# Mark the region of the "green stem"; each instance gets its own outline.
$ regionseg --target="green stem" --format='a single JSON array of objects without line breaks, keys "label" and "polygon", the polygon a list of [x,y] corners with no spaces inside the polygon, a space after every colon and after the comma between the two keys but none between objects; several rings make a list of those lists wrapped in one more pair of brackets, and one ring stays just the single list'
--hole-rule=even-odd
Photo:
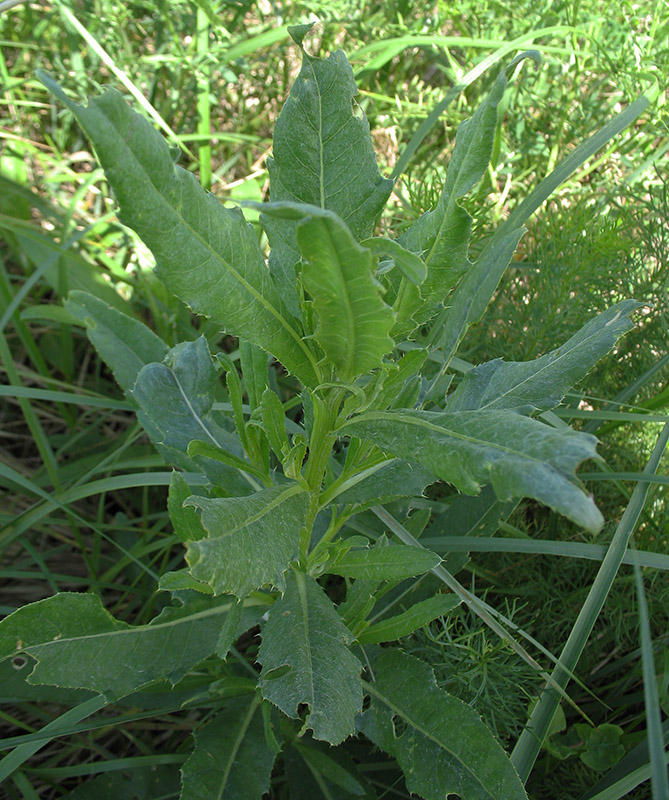
[{"label": "green stem", "polygon": [[311,493],[310,503],[304,528],[302,532],[300,552],[302,562],[306,564],[312,528],[320,507],[320,499],[322,483],[336,436],[334,432],[338,409],[345,390],[339,389],[333,389],[321,400],[314,396],[314,421],[309,443],[309,454],[305,471],[305,479]]}]

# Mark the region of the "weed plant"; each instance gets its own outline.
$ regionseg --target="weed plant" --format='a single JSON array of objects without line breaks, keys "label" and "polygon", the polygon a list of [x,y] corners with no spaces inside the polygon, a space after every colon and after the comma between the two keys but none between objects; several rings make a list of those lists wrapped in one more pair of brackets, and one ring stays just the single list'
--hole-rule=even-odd
[{"label": "weed plant", "polygon": [[[122,70],[149,101],[184,152],[181,162],[204,177],[210,162],[212,188],[221,197],[261,199],[272,124],[300,64],[286,45],[286,30],[274,37],[274,26],[296,19],[265,17],[252,5],[216,9],[226,26],[211,24],[209,38],[197,40],[206,14],[187,3],[113,8],[102,2],[79,4],[75,18],[111,57],[114,67],[104,66],[59,4],[46,11],[29,5],[5,17],[3,61],[7,134],[0,167],[12,184],[3,184],[3,302],[21,293],[4,326],[2,359],[6,380],[2,481],[8,490],[2,516],[6,587],[1,603],[6,612],[60,591],[93,591],[114,615],[133,624],[147,623],[162,606],[153,576],[178,568],[183,556],[165,510],[165,464],[142,435],[128,404],[81,329],[55,309],[71,288],[83,289],[151,324],[168,346],[206,334],[211,344],[235,355],[236,341],[217,339],[217,328],[197,320],[151,276],[151,260],[134,234],[113,219],[114,203],[71,116],[59,115],[33,77],[35,65],[50,68],[75,95],[94,94]],[[476,211],[472,254],[477,256],[489,231],[479,220],[501,220],[531,182],[548,173],[572,142],[580,140],[645,87],[642,70],[668,71],[659,3],[632,25],[624,3],[614,18],[593,3],[536,11],[532,4],[512,18],[499,3],[437,7],[426,16],[415,4],[342,5],[340,20],[324,27],[323,49],[342,43],[351,55],[382,165],[397,165],[395,143],[418,133],[421,143],[384,230],[399,232],[436,202],[446,177],[434,154],[452,152],[456,127],[478,105],[489,82],[478,80],[448,107],[445,126],[435,123],[421,139],[419,127],[447,91],[489,49],[411,43],[427,32],[505,41],[557,22],[587,29],[588,36],[557,41],[537,81],[522,81],[505,96],[508,112],[490,172],[467,207]],[[590,374],[561,414],[591,414],[577,423],[601,433],[612,480],[589,483],[609,523],[600,538],[587,536],[534,505],[523,504],[502,534],[551,541],[607,542],[630,497],[630,485],[615,480],[617,473],[639,472],[650,453],[657,428],[601,415],[620,409],[663,414],[662,356],[666,353],[666,282],[663,240],[667,216],[661,181],[645,170],[650,162],[666,163],[662,117],[655,116],[619,140],[532,223],[521,249],[524,260],[505,277],[487,318],[458,355],[475,363],[500,355],[519,360],[542,354],[577,328],[584,317],[624,297],[655,301],[655,308],[598,371]],[[90,760],[115,765],[79,791],[141,792],[152,798],[159,790],[139,765],[159,766],[160,781],[173,786],[201,721],[198,716],[153,700],[104,710],[91,722],[57,721],[67,732],[37,751],[35,731],[85,698],[82,694],[26,685],[25,666],[6,675],[6,735],[27,734],[32,759],[8,768],[10,797],[62,796],[90,775]],[[432,665],[442,687],[473,705],[506,745],[518,734],[525,695],[539,688],[528,667],[468,611],[413,635],[406,647]],[[570,694],[596,724],[611,719],[623,727],[627,755],[645,738],[636,602],[629,568],[624,565],[577,672],[601,702],[571,683]],[[490,603],[521,597],[512,619],[555,654],[560,650],[595,569],[581,559],[475,553],[466,567]],[[531,797],[580,798],[601,773],[581,761],[582,744],[574,740],[569,761],[545,750],[528,785]],[[636,540],[639,549],[666,553],[666,492],[654,484]],[[356,743],[350,751],[369,779],[377,792],[409,796],[394,765]],[[666,573],[645,569],[657,655],[665,640]],[[522,326],[539,318],[547,323],[528,351]],[[212,672],[206,662],[190,676],[191,688],[209,684]],[[285,375],[270,373],[284,398],[295,390]],[[433,536],[444,494],[430,500]],[[370,41],[390,42],[371,67]],[[579,264],[568,299],[561,275]],[[215,136],[210,152],[191,136]],[[564,705],[571,730],[582,717]],[[648,782],[627,796],[650,798]],[[258,640],[237,643],[252,658]],[[505,692],[509,672],[523,690]],[[392,37],[410,49],[397,56]],[[600,99],[614,90],[608,114]],[[287,414],[299,424],[299,404]],[[574,110],[556,119],[553,108]],[[280,778],[276,796],[288,796]],[[455,660],[458,678],[447,677]],[[198,107],[199,128],[189,112]]]}]

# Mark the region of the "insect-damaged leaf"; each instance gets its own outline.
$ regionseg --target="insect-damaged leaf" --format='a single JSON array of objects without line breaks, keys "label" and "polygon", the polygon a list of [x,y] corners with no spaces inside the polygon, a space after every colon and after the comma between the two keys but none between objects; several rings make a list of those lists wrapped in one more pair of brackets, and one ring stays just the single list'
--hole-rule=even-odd
[{"label": "insect-damaged leaf", "polygon": [[374,666],[374,683],[365,683],[365,688],[372,698],[372,706],[363,716],[362,731],[378,745],[396,758],[405,775],[408,790],[427,800],[442,800],[452,792],[466,800],[528,800],[523,785],[504,751],[473,709],[437,686],[432,669],[421,661],[397,650],[384,652]]},{"label": "insect-damaged leaf", "polygon": [[526,362],[508,362],[498,359],[483,364],[466,373],[457,389],[448,399],[446,408],[450,411],[485,409],[515,409],[527,411],[546,410],[557,406],[571,387],[586,375],[595,364],[614,347],[619,337],[634,327],[628,315],[643,305],[634,300],[625,300],[613,306],[590,321],[560,347],[535,360]]},{"label": "insect-damaged leaf", "polygon": [[61,593],[21,608],[0,622],[0,659],[22,652],[36,659],[37,663],[29,679],[31,683],[92,690],[101,693],[109,701],[125,696],[143,686],[165,678],[175,684],[195,665],[215,651],[221,627],[234,603],[230,598],[208,598],[202,595],[189,595],[187,603],[180,607],[169,607],[147,625],[133,626],[114,618],[104,607],[97,595],[80,593]]},{"label": "insect-damaged leaf", "polygon": [[242,599],[256,589],[268,583],[282,590],[285,585],[284,574],[290,562],[298,557],[300,533],[304,525],[310,496],[299,486],[294,483],[266,489],[246,497],[218,498],[191,497],[186,503],[202,510],[201,522],[209,537],[188,543],[186,559],[195,578],[212,586],[215,594],[230,593]]},{"label": "insect-damaged leaf", "polygon": [[[342,51],[333,52],[327,59],[315,58],[302,50],[302,67],[276,123],[273,138],[273,157],[268,160],[271,201],[291,201],[310,204],[333,211],[346,223],[357,241],[371,236],[376,221],[392,189],[393,181],[383,178],[379,172],[366,117],[351,104],[358,91],[351,67]],[[274,219],[262,216],[271,247],[270,266],[292,314],[300,318],[294,267],[300,256],[295,236],[295,221]]]},{"label": "insect-damaged leaf", "polygon": [[182,789],[181,800],[201,800],[205,798],[224,798],[228,800],[260,800],[269,789],[270,775],[277,753],[267,745],[260,698],[256,695],[232,698],[227,700],[223,709],[208,723],[195,732],[195,749],[182,768]]},{"label": "insect-damaged leaf", "polygon": [[476,494],[482,485],[490,482],[501,501],[516,497],[531,497],[549,506],[586,528],[597,531],[603,523],[601,515],[590,497],[576,484],[573,472],[581,461],[588,458],[597,458],[595,437],[568,429],[555,429],[543,423],[510,411],[484,411],[436,412],[400,410],[394,411],[365,413],[351,420],[338,430],[343,435],[353,435],[373,441],[384,451],[422,464],[437,476],[466,493]]},{"label": "insect-damaged leaf", "polygon": [[260,684],[263,695],[290,717],[297,717],[299,704],[307,704],[309,708],[304,727],[312,730],[315,738],[334,744],[340,743],[355,731],[354,720],[362,705],[362,692],[360,678],[361,664],[348,648],[353,639],[328,597],[312,577],[301,572],[291,571],[287,577],[285,593],[270,610],[268,620],[262,630],[262,642],[257,659],[262,665]]},{"label": "insect-damaged leaf", "polygon": [[150,123],[130,108],[117,90],[109,89],[84,107],[70,100],[47,74],[40,73],[40,77],[50,91],[72,111],[91,140],[120,207],[119,219],[137,232],[155,256],[158,275],[171,291],[198,313],[212,318],[230,333],[242,337],[271,353],[304,383],[313,386],[319,382],[314,361],[298,330],[287,321],[279,295],[268,271],[254,230],[245,221],[240,209],[226,209],[217,199],[202,188],[194,175],[175,165],[168,145]]}]

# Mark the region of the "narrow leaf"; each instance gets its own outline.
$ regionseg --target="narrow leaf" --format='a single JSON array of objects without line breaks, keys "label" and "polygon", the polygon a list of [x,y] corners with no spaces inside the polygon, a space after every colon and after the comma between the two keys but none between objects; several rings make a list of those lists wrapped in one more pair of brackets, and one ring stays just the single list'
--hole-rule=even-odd
[{"label": "narrow leaf", "polygon": [[412,252],[421,254],[429,270],[420,290],[420,294],[432,307],[443,302],[447,294],[469,267],[468,252],[472,218],[458,202],[483,176],[489,164],[497,121],[497,106],[508,83],[504,69],[499,75],[490,93],[471,118],[463,122],[457,130],[455,147],[448,167],[446,181],[436,207],[422,215],[400,238],[400,244]]},{"label": "narrow leaf", "polygon": [[141,687],[166,678],[174,685],[195,665],[214,652],[222,625],[232,605],[230,598],[215,599],[191,594],[187,604],[180,607],[168,607],[148,625],[131,626],[112,617],[96,595],[79,593],[61,593],[23,607],[0,622],[0,659],[23,652],[38,661],[29,678],[31,683],[92,690],[100,693],[110,702],[131,693]]},{"label": "narrow leaf", "polygon": [[175,165],[168,145],[148,121],[133,111],[117,91],[110,89],[84,107],[70,100],[47,74],[40,72],[40,78],[51,92],[72,111],[92,142],[120,207],[119,219],[137,232],[156,257],[158,275],[171,291],[198,313],[212,318],[230,333],[242,337],[271,353],[304,383],[312,386],[320,382],[313,357],[301,338],[300,332],[287,321],[273,281],[266,268],[255,232],[245,221],[240,209],[226,209],[217,199],[202,188],[194,175]]},{"label": "narrow leaf", "polygon": [[429,471],[420,465],[399,459],[392,459],[370,467],[353,476],[341,486],[342,491],[335,496],[335,502],[339,505],[351,504],[357,506],[356,511],[361,511],[379,503],[385,503],[401,497],[421,496],[426,486],[434,482],[435,478]]},{"label": "narrow leaf", "polygon": [[400,580],[422,574],[430,570],[439,564],[441,560],[439,556],[427,550],[415,548],[403,545],[393,545],[384,547],[349,550],[333,564],[327,566],[327,572],[350,578],[357,578],[375,580]]},{"label": "narrow leaf", "polygon": [[182,787],[181,800],[200,800],[204,798],[225,798],[229,800],[260,800],[269,789],[270,778],[276,752],[268,747],[265,736],[260,700],[256,695],[232,698],[226,701],[224,708],[206,725],[195,732],[195,749],[182,768]]},{"label": "narrow leaf", "polygon": [[268,365],[266,352],[248,341],[241,341],[239,345],[241,369],[248,400],[251,411],[258,407],[263,393],[268,388]]},{"label": "narrow leaf", "polygon": [[133,388],[139,373],[144,366],[153,362],[161,362],[168,354],[168,347],[159,337],[140,321],[118,311],[93,295],[80,291],[71,291],[65,303],[65,307],[69,313],[84,321],[89,339],[104,362],[109,366],[117,382],[126,393]]},{"label": "narrow leaf", "polygon": [[285,585],[284,574],[292,560],[298,557],[300,533],[305,523],[309,494],[294,484],[269,488],[243,498],[208,498],[193,496],[186,502],[202,510],[201,522],[208,534],[208,538],[188,543],[186,559],[195,578],[211,585],[215,594],[230,593],[242,599],[256,589],[268,583],[282,590]]},{"label": "narrow leaf", "polygon": [[394,641],[406,636],[423,627],[439,617],[452,612],[462,601],[455,594],[438,594],[432,598],[416,603],[404,612],[374,624],[364,630],[356,638],[362,644],[376,644]]},{"label": "narrow leaf", "polygon": [[[301,69],[275,125],[273,136],[273,157],[268,160],[271,201],[291,201],[310,204],[333,211],[346,223],[357,241],[369,237],[392,189],[392,181],[382,178],[378,168],[367,121],[363,113],[352,105],[358,92],[351,67],[342,51],[333,52],[327,59],[316,58],[303,51]],[[300,317],[294,266],[300,258],[293,221],[273,219],[261,216],[271,246],[270,269],[277,279],[292,315]]]},{"label": "narrow leaf", "polygon": [[596,531],[604,522],[592,500],[575,482],[573,472],[583,459],[597,458],[595,437],[568,429],[555,429],[545,424],[510,411],[490,411],[434,412],[401,410],[365,413],[351,420],[339,429],[341,435],[347,434],[374,441],[385,452],[421,463],[437,476],[469,494],[476,494],[482,485],[491,483],[499,499],[506,500],[516,497],[531,497],[553,508],[583,527]]},{"label": "narrow leaf", "polygon": [[281,401],[275,392],[270,389],[266,389],[262,396],[260,404],[262,424],[272,449],[279,460],[283,460],[290,448],[285,426],[286,422],[285,413]]},{"label": "narrow leaf", "polygon": [[[528,800],[523,786],[504,751],[473,709],[437,686],[432,669],[421,661],[397,650],[388,650],[380,658],[374,668],[375,682],[364,686],[372,698],[372,708],[364,714],[363,731],[385,750],[389,742],[388,728],[393,729],[393,753],[404,773],[408,790],[427,800],[442,800],[450,794],[456,794],[465,800]],[[385,729],[386,736],[378,736],[374,731],[379,728]],[[398,725],[401,720],[405,728],[400,734]]]},{"label": "narrow leaf", "polygon": [[525,411],[543,411],[557,406],[571,387],[585,376],[596,363],[614,347],[619,338],[633,327],[628,315],[643,305],[633,300],[626,300],[615,305],[588,322],[562,346],[533,361],[527,362],[508,362],[498,359],[485,363],[466,373],[457,389],[448,399],[446,408],[450,411],[485,409],[515,409]]},{"label": "narrow leaf", "polygon": [[257,659],[262,665],[260,684],[264,696],[290,717],[297,717],[299,704],[306,704],[310,707],[303,728],[312,730],[315,738],[337,744],[355,732],[354,720],[362,705],[362,692],[360,680],[361,664],[348,648],[353,638],[325,593],[312,577],[292,570],[287,577],[285,595],[274,604],[262,632],[262,642]]}]

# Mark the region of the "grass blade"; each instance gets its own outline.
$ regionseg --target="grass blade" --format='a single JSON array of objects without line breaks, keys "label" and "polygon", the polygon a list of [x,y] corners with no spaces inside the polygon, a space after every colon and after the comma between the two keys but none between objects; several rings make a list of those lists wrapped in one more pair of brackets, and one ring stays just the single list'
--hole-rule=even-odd
[{"label": "grass blade", "polygon": [[[614,581],[631,536],[643,509],[649,486],[647,483],[639,483],[636,488],[617,528],[606,555],[560,657],[560,664],[553,670],[553,679],[564,690],[569,680],[569,673],[575,669],[598,616]],[[559,703],[559,695],[546,687],[513,751],[511,758],[522,779],[527,781]],[[663,428],[644,472],[649,475],[655,472],[669,440],[669,423]]]}]

